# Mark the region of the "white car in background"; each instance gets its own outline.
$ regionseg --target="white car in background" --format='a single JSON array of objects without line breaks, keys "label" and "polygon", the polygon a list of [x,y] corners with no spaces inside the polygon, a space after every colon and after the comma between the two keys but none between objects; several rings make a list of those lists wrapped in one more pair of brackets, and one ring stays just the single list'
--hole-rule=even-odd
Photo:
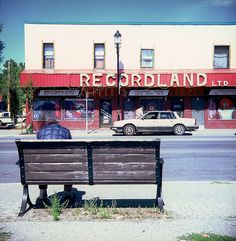
[{"label": "white car in background", "polygon": [[18,115],[16,116],[17,124],[21,123],[25,123],[26,121],[26,117],[24,116]]},{"label": "white car in background", "polygon": [[0,112],[0,126],[3,127],[14,127],[15,124],[10,112]]},{"label": "white car in background", "polygon": [[183,135],[187,131],[193,131],[198,129],[200,127],[196,123],[196,119],[192,118],[180,118],[176,112],[170,111],[150,111],[145,114],[141,117],[137,119],[133,119],[125,120],[115,121],[113,126],[110,128],[116,133],[122,133],[127,136],[131,136],[135,134],[142,133],[165,132],[172,132],[176,135]]}]

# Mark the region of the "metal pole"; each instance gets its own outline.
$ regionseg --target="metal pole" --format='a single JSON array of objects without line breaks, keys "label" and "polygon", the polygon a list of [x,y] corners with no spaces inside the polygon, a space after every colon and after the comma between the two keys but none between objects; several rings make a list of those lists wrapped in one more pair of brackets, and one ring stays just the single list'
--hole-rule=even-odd
[{"label": "metal pole", "polygon": [[88,135],[88,92],[86,92],[86,132]]},{"label": "metal pole", "polygon": [[117,119],[119,122],[120,118],[120,80],[119,65],[119,45],[120,44],[116,43],[117,57]]},{"label": "metal pole", "polygon": [[11,79],[10,74],[11,63],[9,59],[8,64],[8,69],[7,67],[8,73],[8,90],[7,105],[7,111],[10,112],[10,91],[11,83],[10,85],[11,82],[10,77]]}]

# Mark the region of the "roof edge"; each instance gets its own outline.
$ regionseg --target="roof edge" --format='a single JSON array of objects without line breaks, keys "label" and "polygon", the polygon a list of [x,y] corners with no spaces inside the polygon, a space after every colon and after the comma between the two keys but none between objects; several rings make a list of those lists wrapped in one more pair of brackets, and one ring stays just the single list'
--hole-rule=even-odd
[{"label": "roof edge", "polygon": [[168,22],[148,22],[150,21],[145,22],[127,21],[124,22],[120,21],[110,21],[112,22],[106,21],[108,22],[104,21],[85,21],[71,22],[63,21],[65,22],[59,21],[52,22],[40,21],[25,21],[24,24],[29,24],[56,25],[236,25],[236,21],[228,22],[176,22],[172,21]]}]

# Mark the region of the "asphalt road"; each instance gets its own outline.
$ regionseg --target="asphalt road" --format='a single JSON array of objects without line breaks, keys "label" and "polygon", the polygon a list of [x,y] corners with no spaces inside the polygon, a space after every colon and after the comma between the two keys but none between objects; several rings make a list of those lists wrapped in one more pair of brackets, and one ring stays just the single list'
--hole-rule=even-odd
[{"label": "asphalt road", "polygon": [[220,139],[214,138],[210,140],[188,140],[182,141],[179,139],[175,141],[162,140],[161,147],[161,155],[164,159],[164,172],[163,180],[182,181],[186,180],[191,181],[231,181],[236,180],[236,141],[234,140]]},{"label": "asphalt road", "polygon": [[[163,181],[212,181],[236,181],[236,143],[235,138],[229,137],[188,137],[163,136],[161,139],[161,155],[164,159]],[[0,183],[11,183],[20,181],[19,169],[17,165],[15,164],[18,159],[18,153],[14,141],[1,139],[0,142]],[[140,138],[147,138],[144,136],[140,136]]]}]

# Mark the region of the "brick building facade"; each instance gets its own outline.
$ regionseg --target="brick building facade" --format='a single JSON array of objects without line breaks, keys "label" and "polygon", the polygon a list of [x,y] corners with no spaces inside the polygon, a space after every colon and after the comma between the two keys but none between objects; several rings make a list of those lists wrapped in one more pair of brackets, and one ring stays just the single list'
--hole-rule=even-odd
[{"label": "brick building facade", "polygon": [[[236,24],[219,25],[189,24],[170,25],[150,23],[146,24],[135,23],[123,24],[88,24],[25,24],[25,64],[26,68],[21,74],[21,87],[33,86],[34,92],[34,98],[31,106],[27,105],[27,123],[33,122],[34,129],[38,129],[48,116],[55,118],[63,125],[72,129],[84,129],[87,122],[90,129],[108,127],[116,120],[119,112],[121,119],[134,118],[135,110],[142,104],[145,111],[154,110],[173,110],[178,112],[180,116],[196,118],[199,125],[205,128],[236,128]],[[117,30],[122,34],[122,41],[119,51],[120,95],[117,87],[116,48],[114,44],[114,35]]]}]

